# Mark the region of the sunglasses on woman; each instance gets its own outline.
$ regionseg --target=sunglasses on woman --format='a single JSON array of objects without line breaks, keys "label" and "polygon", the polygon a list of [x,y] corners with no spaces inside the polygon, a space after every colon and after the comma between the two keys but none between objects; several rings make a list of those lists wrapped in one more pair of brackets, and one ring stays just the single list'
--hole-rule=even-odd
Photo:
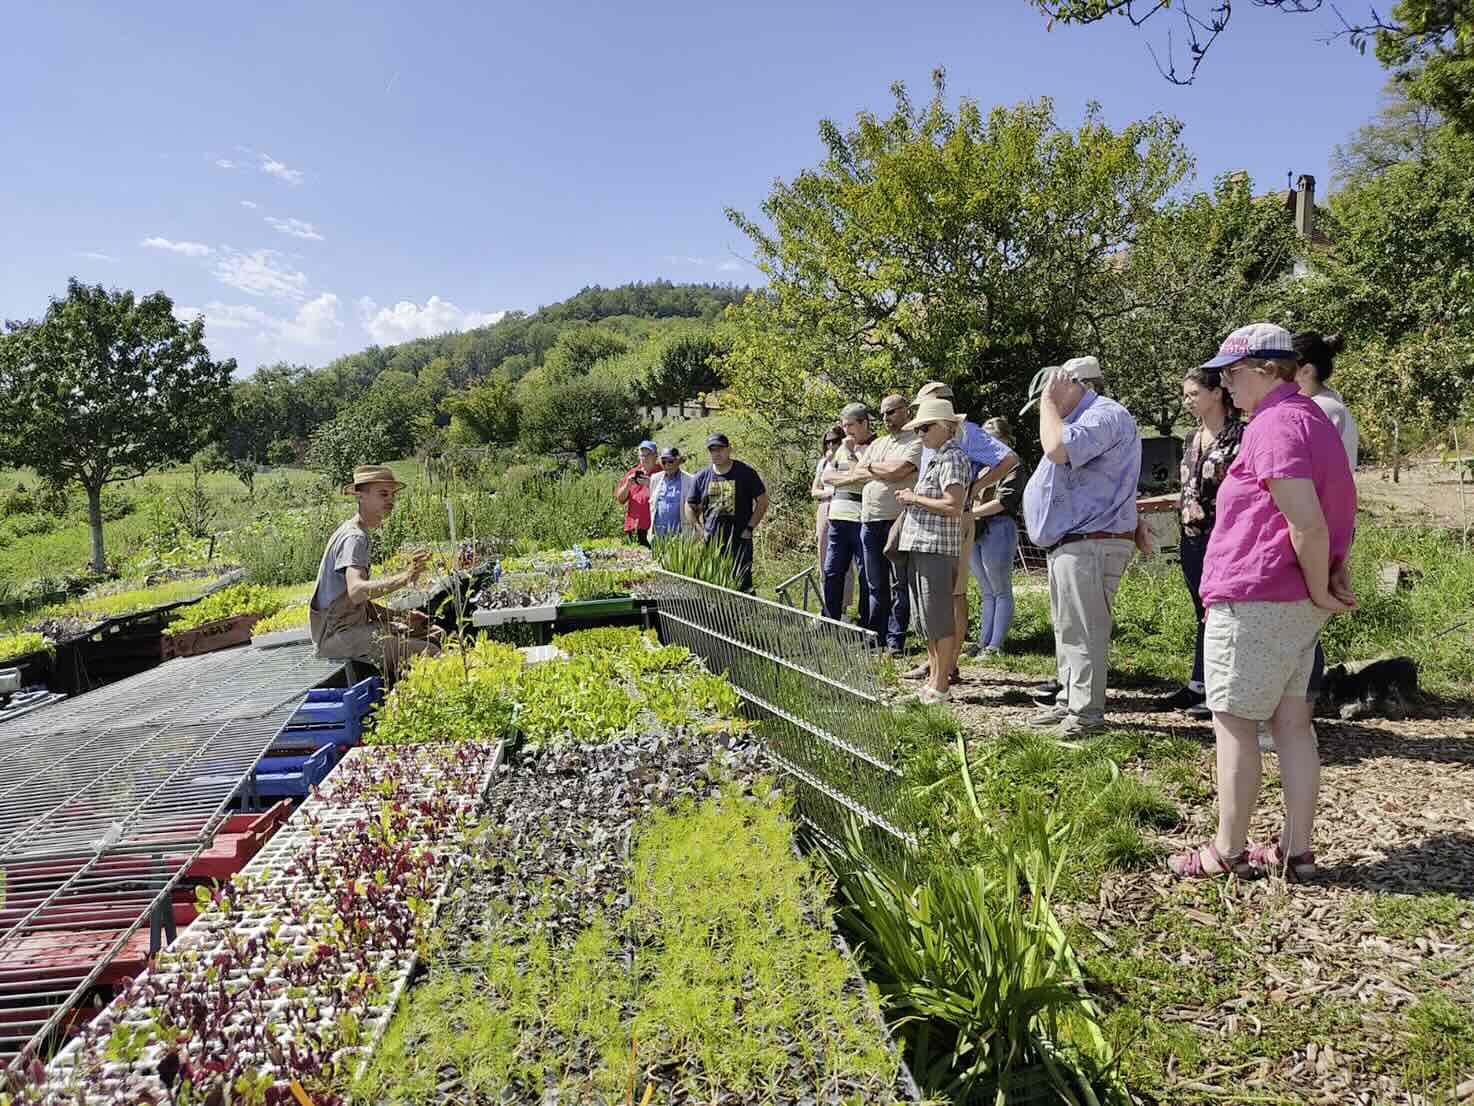
[{"label": "sunglasses on woman", "polygon": [[930,422],[920,424],[915,428],[917,433],[924,434],[930,431],[938,423]]}]

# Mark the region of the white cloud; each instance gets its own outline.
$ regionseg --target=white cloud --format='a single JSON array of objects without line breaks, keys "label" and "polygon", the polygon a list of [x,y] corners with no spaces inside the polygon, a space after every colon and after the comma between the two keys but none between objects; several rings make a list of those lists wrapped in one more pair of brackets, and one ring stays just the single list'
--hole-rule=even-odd
[{"label": "white cloud", "polygon": [[290,269],[275,250],[261,249],[247,253],[230,250],[216,263],[215,277],[223,283],[251,295],[297,300],[304,299],[307,280],[305,273]]},{"label": "white cloud", "polygon": [[432,295],[423,306],[407,301],[400,301],[392,307],[379,308],[375,301],[365,296],[358,301],[359,314],[365,328],[374,341],[381,345],[394,344],[412,339],[492,325],[505,315],[505,311],[487,312],[467,312],[451,302]]},{"label": "white cloud", "polygon": [[161,237],[154,236],[144,239],[141,244],[146,247],[167,250],[189,257],[202,257],[210,255],[213,251],[209,246],[199,243],[187,241],[174,241]]},{"label": "white cloud", "polygon": [[94,251],[82,251],[81,256],[88,259],[103,262],[116,262],[117,258],[111,255],[105,253]]},{"label": "white cloud", "polygon": [[265,216],[265,222],[280,232],[299,238],[318,241],[324,240],[322,234],[318,232],[312,223],[294,218],[280,218],[272,216]]},{"label": "white cloud", "polygon": [[258,208],[258,204],[249,200],[241,200],[240,203],[243,207],[254,210]]},{"label": "white cloud", "polygon": [[316,298],[300,307],[295,317],[281,323],[281,336],[290,343],[314,345],[323,345],[331,342],[344,327],[338,316],[338,297],[332,293],[323,293]]},{"label": "white cloud", "polygon": [[232,170],[238,167],[238,162],[223,158],[217,158],[214,163],[216,167],[226,170]]},{"label": "white cloud", "polygon": [[326,292],[299,307],[295,315],[289,318],[278,318],[251,304],[229,304],[214,300],[203,307],[178,306],[174,310],[175,317],[187,322],[203,314],[207,330],[254,331],[257,339],[278,348],[328,345],[337,337],[344,325],[338,315],[339,300],[335,293]]},{"label": "white cloud", "polygon": [[263,152],[261,156],[261,170],[295,186],[303,182],[304,174],[301,170],[291,168]]}]

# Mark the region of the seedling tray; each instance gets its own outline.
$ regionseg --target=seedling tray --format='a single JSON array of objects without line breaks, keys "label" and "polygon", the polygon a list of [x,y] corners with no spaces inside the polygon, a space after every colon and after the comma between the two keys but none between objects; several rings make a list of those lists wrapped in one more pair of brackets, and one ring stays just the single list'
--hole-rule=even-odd
[{"label": "seedling tray", "polygon": [[515,608],[489,609],[478,609],[472,614],[472,625],[478,627],[486,627],[506,624],[550,622],[558,617],[562,608],[553,604]]},{"label": "seedling tray", "polygon": [[251,630],[263,616],[256,614],[244,614],[207,623],[195,628],[163,636],[163,658],[195,656],[248,643],[251,639]]}]

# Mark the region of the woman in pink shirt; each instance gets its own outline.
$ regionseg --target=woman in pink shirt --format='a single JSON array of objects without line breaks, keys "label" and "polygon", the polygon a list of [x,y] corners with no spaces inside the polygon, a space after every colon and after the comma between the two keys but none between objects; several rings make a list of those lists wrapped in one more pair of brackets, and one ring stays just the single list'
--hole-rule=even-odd
[{"label": "woman in pink shirt", "polygon": [[[1294,378],[1299,363],[1288,330],[1258,322],[1234,331],[1204,368],[1219,368],[1237,407],[1251,416],[1239,450],[1217,494],[1218,518],[1207,547],[1200,596],[1207,611],[1204,639],[1207,706],[1214,714],[1219,794],[1219,825],[1214,841],[1169,859],[1170,870],[1183,879],[1282,871],[1288,879],[1309,879],[1315,872],[1311,835],[1319,788],[1319,760],[1306,691],[1320,630],[1334,613],[1354,609],[1347,559],[1354,529],[1357,490],[1337,431],[1314,401],[1300,393]],[[1257,724],[1268,719],[1280,761],[1285,817],[1278,843],[1265,846],[1247,844],[1248,823],[1259,795],[1262,769]]]}]

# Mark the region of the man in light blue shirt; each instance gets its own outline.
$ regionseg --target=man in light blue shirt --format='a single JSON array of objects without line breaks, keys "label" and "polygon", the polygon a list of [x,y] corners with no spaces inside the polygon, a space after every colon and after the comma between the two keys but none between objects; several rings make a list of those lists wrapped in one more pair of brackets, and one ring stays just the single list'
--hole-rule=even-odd
[{"label": "man in light blue shirt", "polygon": [[1040,403],[1040,441],[1045,455],[1024,490],[1023,516],[1031,542],[1048,553],[1051,617],[1055,636],[1059,691],[1054,705],[1030,719],[1036,725],[1058,725],[1061,737],[1076,737],[1104,728],[1106,674],[1112,623],[1111,601],[1136,545],[1150,553],[1150,538],[1135,508],[1141,461],[1141,439],[1134,417],[1121,405],[1098,392],[1103,377],[1096,357],[1078,357],[1036,377],[1034,396],[1020,414]]}]

